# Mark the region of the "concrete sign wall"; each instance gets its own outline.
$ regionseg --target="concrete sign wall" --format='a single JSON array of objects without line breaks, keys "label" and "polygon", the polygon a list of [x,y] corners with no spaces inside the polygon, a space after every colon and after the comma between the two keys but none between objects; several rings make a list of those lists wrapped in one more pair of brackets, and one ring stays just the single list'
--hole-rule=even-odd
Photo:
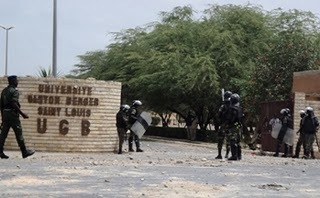
[{"label": "concrete sign wall", "polygon": [[[34,78],[30,77],[18,77],[19,83],[18,87],[20,94],[20,102],[22,111],[28,114],[30,118],[26,119],[20,118],[22,123],[23,131],[27,147],[33,148],[40,151],[85,152],[98,152],[113,151],[117,149],[117,133],[115,125],[115,116],[119,108],[121,96],[121,83],[115,82],[98,81],[94,79],[81,80],[77,79]],[[14,133],[11,128],[5,145],[5,149],[19,149],[15,139]],[[1,90],[8,85],[7,78],[0,78],[0,86]]]}]

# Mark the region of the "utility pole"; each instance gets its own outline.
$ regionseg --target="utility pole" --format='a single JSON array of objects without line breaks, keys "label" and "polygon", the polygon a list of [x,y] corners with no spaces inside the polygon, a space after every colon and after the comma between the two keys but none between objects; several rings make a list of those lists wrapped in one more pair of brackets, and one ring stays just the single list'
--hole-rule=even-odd
[{"label": "utility pole", "polygon": [[57,1],[55,0],[53,0],[53,46],[52,63],[52,71],[53,77],[57,77]]}]

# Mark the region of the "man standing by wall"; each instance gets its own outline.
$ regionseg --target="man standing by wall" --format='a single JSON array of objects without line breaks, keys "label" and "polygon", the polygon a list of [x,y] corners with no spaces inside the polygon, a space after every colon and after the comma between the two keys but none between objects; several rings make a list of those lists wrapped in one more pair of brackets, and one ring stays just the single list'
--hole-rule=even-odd
[{"label": "man standing by wall", "polygon": [[300,136],[299,137],[296,145],[295,154],[293,157],[294,158],[299,158],[300,150],[302,145],[305,153],[305,144],[304,140],[305,138],[305,134],[303,128],[303,120],[306,115],[305,111],[303,110],[301,110],[300,113],[300,119],[301,117],[300,121],[299,130],[295,133]]},{"label": "man standing by wall", "polygon": [[0,158],[5,159],[10,158],[4,154],[3,150],[4,144],[8,134],[10,127],[14,130],[17,142],[19,146],[22,153],[22,157],[25,158],[34,154],[35,151],[33,150],[26,149],[24,138],[22,132],[21,121],[20,123],[19,114],[25,119],[29,118],[27,114],[23,113],[20,108],[19,97],[19,93],[17,88],[18,84],[17,76],[9,76],[8,81],[9,85],[5,88],[3,90],[1,94],[1,108],[2,124],[2,128],[0,136]]},{"label": "man standing by wall", "polygon": [[312,150],[313,144],[315,140],[315,137],[318,126],[319,128],[319,123],[317,118],[314,114],[313,108],[309,107],[307,107],[306,110],[306,115],[303,120],[303,127],[305,134],[305,146],[306,148],[304,156],[305,159],[310,159],[310,154]]},{"label": "man standing by wall", "polygon": [[127,115],[129,108],[130,110],[130,106],[126,104],[122,105],[121,105],[119,110],[117,114],[116,115],[116,124],[119,140],[119,147],[118,154],[122,154],[122,146],[124,142],[126,133],[127,131],[128,123],[127,125],[128,119]]}]

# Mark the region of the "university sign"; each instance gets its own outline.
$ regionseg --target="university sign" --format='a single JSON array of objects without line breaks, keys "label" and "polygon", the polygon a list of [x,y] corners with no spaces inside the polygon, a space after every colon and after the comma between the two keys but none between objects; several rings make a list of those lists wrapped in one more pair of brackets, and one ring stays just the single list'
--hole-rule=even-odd
[{"label": "university sign", "polygon": [[[111,151],[115,149],[117,144],[117,136],[115,124],[115,115],[118,110],[120,104],[121,88],[121,84],[117,82],[98,81],[94,79],[81,80],[77,79],[34,78],[28,77],[20,77],[18,87],[20,94],[20,101],[22,110],[29,115],[29,119],[21,119],[26,141],[37,150],[54,151]],[[17,147],[16,143],[14,139],[14,134],[10,132],[6,145],[13,148]],[[7,84],[6,78],[1,78],[1,88],[4,88]]]},{"label": "university sign", "polygon": [[[90,133],[90,121],[88,120],[91,115],[91,111],[90,107],[95,106],[99,106],[99,98],[92,97],[92,87],[86,86],[57,85],[39,84],[38,87],[38,94],[31,94],[27,95],[28,103],[38,104],[37,114],[46,118],[37,118],[37,133],[45,133],[47,130],[47,117],[54,116],[77,117],[81,118],[81,135],[85,136]],[[59,130],[60,134],[65,135],[69,132],[69,123],[67,119],[62,119],[59,123]],[[56,96],[61,95],[63,96]]]}]

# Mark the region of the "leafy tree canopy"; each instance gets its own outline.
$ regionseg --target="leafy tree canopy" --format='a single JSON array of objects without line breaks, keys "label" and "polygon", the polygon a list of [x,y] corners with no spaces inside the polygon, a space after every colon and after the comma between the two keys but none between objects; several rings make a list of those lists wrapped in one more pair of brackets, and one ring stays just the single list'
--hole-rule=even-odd
[{"label": "leafy tree canopy", "polygon": [[220,89],[224,88],[240,94],[242,102],[250,114],[249,118],[253,119],[259,107],[259,103],[265,100],[273,100],[286,99],[290,98],[293,72],[319,68],[320,61],[319,56],[319,20],[313,13],[294,10],[284,11],[280,9],[268,12],[257,6],[247,5],[243,6],[235,5],[211,5],[197,18],[191,6],[177,7],[170,12],[162,12],[160,21],[146,26],[129,29],[114,34],[115,42],[107,46],[106,50],[94,51],[79,56],[80,62],[74,71],[77,76],[82,78],[93,77],[103,80],[114,80],[123,82],[123,101],[127,102],[137,98],[143,101],[146,107],[160,114],[174,112],[178,113],[181,117],[185,117],[186,113],[190,109],[194,111],[199,120],[200,127],[204,129],[211,119],[217,122],[215,115],[220,103]]}]

